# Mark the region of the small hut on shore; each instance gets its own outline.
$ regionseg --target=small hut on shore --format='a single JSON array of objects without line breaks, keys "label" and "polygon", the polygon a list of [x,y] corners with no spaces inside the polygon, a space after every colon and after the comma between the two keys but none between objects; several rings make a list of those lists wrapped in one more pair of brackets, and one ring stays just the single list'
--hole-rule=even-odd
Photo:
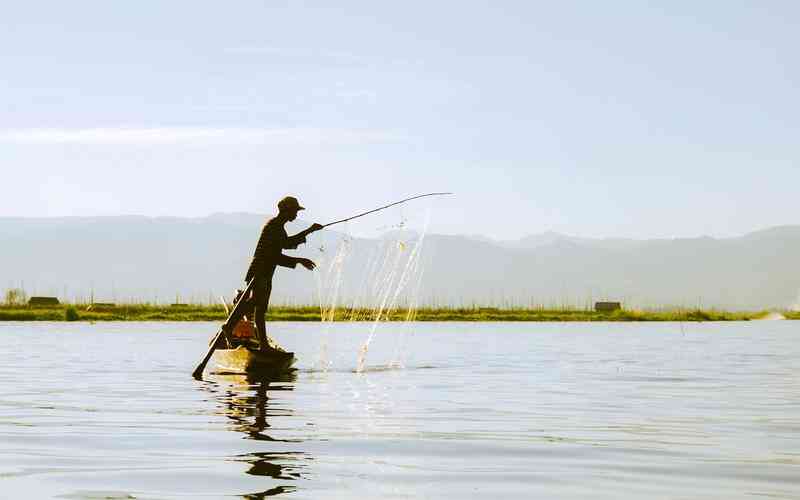
[{"label": "small hut on shore", "polygon": [[611,312],[622,309],[621,303],[619,302],[601,301],[603,302],[595,302],[595,312]]},{"label": "small hut on shore", "polygon": [[42,307],[55,306],[60,305],[60,301],[57,297],[39,296],[31,296],[28,302],[28,305],[34,307]]}]

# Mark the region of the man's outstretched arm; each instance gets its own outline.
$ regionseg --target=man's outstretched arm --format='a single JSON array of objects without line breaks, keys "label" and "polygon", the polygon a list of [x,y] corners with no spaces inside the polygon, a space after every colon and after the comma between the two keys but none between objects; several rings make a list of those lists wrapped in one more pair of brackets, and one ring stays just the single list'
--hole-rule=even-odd
[{"label": "man's outstretched arm", "polygon": [[305,258],[295,257],[288,256],[284,254],[280,254],[276,261],[277,265],[290,268],[295,268],[297,264],[301,264],[304,267],[309,270],[313,270],[316,266],[314,262],[309,259]]},{"label": "man's outstretched arm", "polygon": [[284,249],[295,249],[301,244],[306,243],[306,237],[310,234],[323,228],[320,224],[315,223],[305,230],[300,232],[295,235],[287,237],[283,246]]},{"label": "man's outstretched arm", "polygon": [[297,258],[280,253],[276,260],[276,264],[282,267],[295,268],[297,263]]}]

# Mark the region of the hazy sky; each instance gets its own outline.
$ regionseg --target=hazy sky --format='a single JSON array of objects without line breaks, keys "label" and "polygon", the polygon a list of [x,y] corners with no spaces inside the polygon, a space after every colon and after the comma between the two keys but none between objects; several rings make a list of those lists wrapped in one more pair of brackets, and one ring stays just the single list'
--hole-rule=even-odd
[{"label": "hazy sky", "polygon": [[435,203],[431,229],[447,233],[478,233],[506,239],[549,229],[584,236],[729,236],[768,226],[798,222],[800,211],[800,70],[798,64],[800,2],[643,1],[477,2],[290,2],[106,1],[10,2],[0,18],[0,215],[30,216],[135,214],[200,216],[227,211],[271,212],[275,201],[286,193],[295,193],[310,210],[307,217],[324,222],[416,193],[450,189],[458,196]]}]

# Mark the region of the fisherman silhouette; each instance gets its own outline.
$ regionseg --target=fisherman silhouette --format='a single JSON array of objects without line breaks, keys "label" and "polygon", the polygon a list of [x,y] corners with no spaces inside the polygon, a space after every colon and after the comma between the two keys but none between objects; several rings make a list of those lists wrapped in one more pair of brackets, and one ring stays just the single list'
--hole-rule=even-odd
[{"label": "fisherman silhouette", "polygon": [[266,333],[264,317],[268,306],[272,288],[272,280],[276,266],[281,266],[295,268],[298,263],[311,271],[317,266],[309,259],[291,257],[283,254],[282,249],[293,249],[306,242],[306,236],[323,228],[353,220],[419,198],[453,194],[445,192],[436,192],[414,196],[349,217],[322,225],[316,223],[290,238],[284,228],[285,223],[296,220],[297,213],[304,209],[294,197],[286,197],[278,203],[279,214],[265,224],[260,237],[245,279],[249,283],[244,291],[240,291],[226,321],[212,340],[209,348],[201,361],[192,373],[193,378],[201,380],[206,365],[223,339],[226,346],[231,347],[231,336],[243,338],[252,337],[242,330],[242,335],[237,335],[237,328],[243,316],[255,316],[256,330],[260,351],[285,356],[294,356],[269,345],[269,339]]},{"label": "fisherman silhouette", "polygon": [[278,202],[278,215],[268,221],[263,227],[250,265],[246,274],[245,281],[255,280],[253,288],[254,310],[254,318],[260,351],[267,352],[273,349],[269,344],[265,326],[265,316],[269,303],[272,287],[272,279],[277,266],[295,268],[298,263],[309,270],[313,270],[316,266],[314,262],[306,258],[287,256],[281,252],[285,249],[295,249],[301,244],[306,243],[306,236],[323,228],[320,224],[315,223],[305,230],[293,236],[288,236],[284,226],[288,222],[296,220],[299,211],[304,209],[295,197],[287,196]]}]

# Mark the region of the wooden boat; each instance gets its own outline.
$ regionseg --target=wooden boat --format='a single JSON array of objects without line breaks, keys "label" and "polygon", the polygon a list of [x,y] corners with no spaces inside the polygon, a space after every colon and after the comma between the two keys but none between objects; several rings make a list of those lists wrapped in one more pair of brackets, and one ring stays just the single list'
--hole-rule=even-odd
[{"label": "wooden boat", "polygon": [[215,364],[212,369],[212,373],[223,374],[279,375],[291,370],[295,359],[294,353],[285,351],[281,349],[272,350],[265,353],[246,345],[239,345],[234,348],[224,349],[217,349],[214,354],[213,360]]},{"label": "wooden boat", "polygon": [[219,348],[215,351],[213,359],[216,364],[212,371],[218,374],[245,374],[268,375],[279,375],[290,370],[295,360],[294,353],[285,351],[274,339],[268,337],[270,350],[260,351],[258,347],[258,343],[255,339],[255,327],[252,321],[243,318],[237,323],[228,339],[228,348]]},{"label": "wooden boat", "polygon": [[252,313],[254,306],[250,296],[255,280],[251,280],[245,290],[239,290],[235,299],[233,308],[229,309],[223,298],[228,317],[209,343],[209,349],[192,374],[195,379],[200,380],[207,364],[213,357],[216,366],[211,371],[220,374],[243,374],[261,377],[278,377],[290,371],[295,360],[294,353],[288,352],[267,336],[268,348],[264,351],[259,350],[259,343],[255,337],[255,329],[252,319],[248,318]]}]

